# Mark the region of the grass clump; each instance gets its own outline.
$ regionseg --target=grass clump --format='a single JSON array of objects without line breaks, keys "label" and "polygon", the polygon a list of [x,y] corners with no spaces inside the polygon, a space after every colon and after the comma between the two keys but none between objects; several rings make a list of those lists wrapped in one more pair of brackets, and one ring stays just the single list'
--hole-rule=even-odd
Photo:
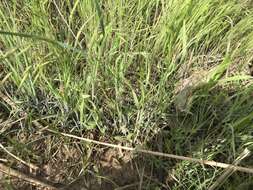
[{"label": "grass clump", "polygon": [[[99,168],[94,152],[104,152],[99,148],[66,139],[53,134],[37,133],[33,121],[38,120],[44,125],[65,132],[85,136],[99,140],[130,145],[146,146],[151,149],[183,155],[232,163],[243,150],[253,145],[253,124],[252,77],[253,27],[253,8],[250,0],[151,0],[125,1],[117,0],[93,1],[89,0],[61,1],[50,0],[40,1],[29,1],[3,0],[0,4],[0,51],[1,92],[9,96],[16,105],[15,110],[2,100],[0,106],[2,121],[14,122],[22,117],[22,112],[26,112],[27,116],[0,134],[2,144],[12,149],[14,153],[23,159],[40,165],[49,167],[64,165],[61,172],[68,173],[52,179],[64,183],[91,172],[99,176]],[[141,177],[139,189],[208,189],[221,174],[222,170],[206,168],[189,163],[147,158],[153,169],[151,177]],[[253,176],[237,173],[228,178],[221,188],[229,189],[251,180]],[[249,158],[241,163],[247,166],[253,165]],[[64,162],[54,162],[63,158],[69,158]],[[77,164],[77,167],[69,172],[72,164]],[[75,159],[70,155],[76,153]],[[168,176],[173,176],[170,181]]]}]

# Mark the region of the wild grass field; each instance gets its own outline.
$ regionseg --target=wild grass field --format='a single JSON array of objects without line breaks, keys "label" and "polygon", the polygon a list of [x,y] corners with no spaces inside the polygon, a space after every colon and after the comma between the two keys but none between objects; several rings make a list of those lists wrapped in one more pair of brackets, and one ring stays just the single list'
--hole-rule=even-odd
[{"label": "wild grass field", "polygon": [[[68,134],[122,146],[132,147],[206,160],[210,160],[253,168],[253,159],[251,152],[253,148],[253,0],[1,0],[0,7],[0,165],[42,181],[51,182],[56,189],[95,189],[99,190],[120,189],[178,190],[187,189],[199,190],[226,189],[253,189],[253,175],[248,173],[168,158],[111,148],[83,141],[61,135]],[[3,175],[0,170],[0,189],[46,189],[46,187],[26,182],[22,176]]]}]

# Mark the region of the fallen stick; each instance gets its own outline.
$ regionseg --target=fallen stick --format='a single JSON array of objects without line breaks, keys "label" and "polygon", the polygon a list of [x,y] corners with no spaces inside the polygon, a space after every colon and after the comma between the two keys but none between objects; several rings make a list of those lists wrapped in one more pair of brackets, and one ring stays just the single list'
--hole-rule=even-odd
[{"label": "fallen stick", "polygon": [[31,163],[28,163],[20,158],[9,151],[0,143],[0,149],[2,149],[8,154],[12,157],[25,165],[31,169],[36,170],[37,170],[40,168],[35,165]]},{"label": "fallen stick", "polygon": [[156,156],[164,157],[181,160],[198,163],[201,164],[206,165],[223,168],[231,168],[231,169],[239,171],[253,174],[253,168],[251,168],[243,167],[231,164],[228,164],[220,162],[205,160],[194,158],[165,153],[136,148],[123,146],[119,145],[112,144],[110,143],[102,142],[90,139],[77,136],[70,134],[59,132],[49,129],[45,129],[48,131],[54,133],[59,134],[63,136],[71,138],[76,139],[90,143],[109,147],[114,148],[131,151],[139,153],[143,153]]},{"label": "fallen stick", "polygon": [[[221,176],[210,186],[208,190],[212,190],[219,189],[219,188],[226,180],[228,178],[236,171],[232,168],[226,168]],[[251,152],[247,149],[245,149],[238,157],[234,162],[234,163],[232,164],[237,165],[244,159],[249,156],[250,156]]]},{"label": "fallen stick", "polygon": [[[225,168],[230,168],[236,171],[239,171],[247,173],[252,173],[253,175],[253,168],[251,168],[243,167],[231,164],[228,164],[220,162],[205,160],[194,158],[165,153],[153,151],[142,149],[117,145],[109,143],[103,142],[98,141],[69,134],[61,132],[58,132],[43,126],[36,120],[32,122],[34,123],[34,125],[40,129],[43,129],[47,131],[67,137],[95,144],[109,147],[114,148],[142,153],[148,154],[156,156],[164,157],[192,162],[198,163],[203,165],[207,165],[216,167]],[[13,108],[17,108],[15,104],[12,100],[2,93],[0,91],[0,97]]]},{"label": "fallen stick", "polygon": [[53,190],[57,190],[58,188],[51,184],[51,183],[40,180],[34,177],[28,175],[16,170],[9,167],[1,163],[0,164],[0,170],[1,172],[6,174],[7,175],[21,179],[30,183],[37,186],[42,186]]}]

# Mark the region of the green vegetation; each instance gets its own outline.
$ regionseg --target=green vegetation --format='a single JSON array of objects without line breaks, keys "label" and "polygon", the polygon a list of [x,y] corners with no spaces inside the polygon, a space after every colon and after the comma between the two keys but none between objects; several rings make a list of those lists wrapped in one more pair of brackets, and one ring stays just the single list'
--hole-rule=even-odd
[{"label": "green vegetation", "polygon": [[[52,174],[50,180],[66,184],[83,175],[94,173],[93,178],[100,175],[99,156],[103,154],[104,148],[70,139],[38,129],[32,122],[39,121],[42,125],[59,131],[126,146],[142,146],[151,150],[229,163],[233,163],[246,147],[250,149],[253,145],[253,73],[251,64],[253,59],[253,0],[94,0],[21,0],[1,0],[0,7],[0,91],[11,99],[15,104],[15,108],[1,99],[0,106],[0,143],[15,155],[40,167],[43,174],[45,166],[58,170],[61,175],[59,179]],[[135,154],[134,159],[140,168],[145,167],[145,175],[136,180],[141,183],[135,189],[208,189],[225,170],[192,163],[147,156],[143,158]],[[234,189],[253,180],[252,175],[236,172],[220,185],[221,189]],[[19,168],[20,163],[0,149],[0,158],[7,159],[9,166]],[[238,165],[252,166],[252,157],[247,157]],[[6,188],[11,188],[10,181],[4,183]],[[141,165],[140,159],[145,160]]]}]

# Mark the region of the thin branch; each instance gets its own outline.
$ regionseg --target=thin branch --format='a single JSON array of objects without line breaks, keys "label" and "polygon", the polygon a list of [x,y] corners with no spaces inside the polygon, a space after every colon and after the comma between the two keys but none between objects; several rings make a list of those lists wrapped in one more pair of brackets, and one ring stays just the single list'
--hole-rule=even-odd
[{"label": "thin branch", "polygon": [[30,163],[28,163],[20,158],[9,151],[0,143],[0,148],[3,150],[12,157],[25,165],[31,169],[36,170],[37,170],[39,169],[40,168],[35,165]]},{"label": "thin branch", "polygon": [[1,172],[6,174],[7,175],[21,179],[30,183],[37,186],[41,186],[55,190],[59,189],[58,188],[48,182],[42,181],[36,178],[23,173],[9,167],[1,163],[0,164],[0,170]]},{"label": "thin branch", "polygon": [[[216,167],[225,168],[230,168],[236,171],[239,171],[247,173],[252,173],[253,175],[253,168],[250,168],[238,166],[232,164],[228,164],[220,162],[205,160],[194,158],[165,153],[153,151],[142,149],[112,144],[110,143],[102,142],[90,139],[77,136],[70,134],[55,131],[51,129],[45,128],[45,130],[53,133],[62,135],[63,136],[71,138],[76,139],[90,143],[109,147],[114,148],[131,151],[139,153],[143,153],[156,156],[164,157],[168,158],[181,160],[198,163],[203,165],[207,165]],[[2,93],[0,91],[0,97],[4,99],[7,103],[10,102],[10,106],[15,105],[9,98]],[[40,129],[44,127],[36,120],[32,123],[34,123],[34,125]]]},{"label": "thin branch", "polygon": [[[230,168],[230,167],[226,169],[225,170],[221,176],[210,186],[208,190],[213,190],[217,189],[225,182],[228,177],[232,175],[235,171],[234,168]],[[233,164],[236,165],[238,165],[240,162],[251,154],[251,152],[246,148],[238,157],[234,162]]]},{"label": "thin branch", "polygon": [[231,168],[231,169],[247,173],[252,173],[253,175],[253,168],[250,168],[238,166],[232,164],[228,164],[220,162],[205,160],[194,158],[165,153],[136,148],[123,146],[119,145],[112,144],[110,143],[102,142],[90,139],[77,136],[70,134],[59,132],[49,129],[45,129],[48,131],[54,133],[59,134],[63,136],[68,137],[75,139],[76,139],[90,143],[109,147],[114,148],[131,151],[139,153],[143,153],[151,155],[169,158],[181,160],[198,163],[201,164],[206,165],[223,168]]},{"label": "thin branch", "polygon": [[8,160],[3,158],[0,158],[0,162],[8,162]]},{"label": "thin branch", "polygon": [[130,184],[120,187],[113,189],[116,190],[123,190],[131,188],[139,185],[139,182],[131,184]]}]

